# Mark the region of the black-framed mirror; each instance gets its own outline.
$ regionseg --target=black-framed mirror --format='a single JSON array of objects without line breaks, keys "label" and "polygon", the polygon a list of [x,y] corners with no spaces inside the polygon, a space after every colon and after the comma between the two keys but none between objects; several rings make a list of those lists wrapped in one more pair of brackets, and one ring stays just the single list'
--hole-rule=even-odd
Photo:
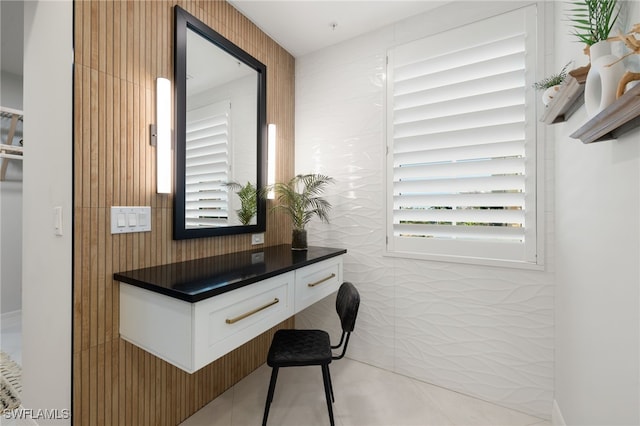
[{"label": "black-framed mirror", "polygon": [[174,49],[175,142],[174,216],[173,239],[185,239],[248,233],[264,232],[266,225],[266,201],[253,192],[266,185],[266,66],[183,9],[175,5]]}]

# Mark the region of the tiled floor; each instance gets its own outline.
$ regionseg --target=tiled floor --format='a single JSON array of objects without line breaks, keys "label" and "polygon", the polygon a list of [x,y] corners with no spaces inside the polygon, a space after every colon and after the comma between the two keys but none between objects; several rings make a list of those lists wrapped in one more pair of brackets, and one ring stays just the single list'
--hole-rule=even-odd
[{"label": "tiled floor", "polygon": [[[334,413],[336,426],[403,426],[416,425],[523,426],[528,425],[549,426],[551,422],[421,382],[352,360],[344,359],[333,363],[331,367],[335,396]],[[320,367],[281,368],[267,424],[274,426],[300,426],[329,425],[328,415],[322,382]],[[181,426],[236,426],[261,424],[262,416],[271,369],[265,364],[185,421]]]},{"label": "tiled floor", "polygon": [[[334,407],[335,422],[337,426],[463,426],[549,426],[550,422],[396,374],[349,359],[333,362],[331,368],[336,400]],[[268,422],[272,426],[325,426],[329,423],[320,367],[281,368]],[[251,426],[261,424],[262,416],[271,369],[264,365],[182,423],[183,426]],[[17,362],[21,364],[21,332],[20,321],[5,321],[2,325],[0,346]]]},{"label": "tiled floor", "polygon": [[0,320],[0,349],[10,356],[15,362],[21,365],[22,351],[22,337],[20,312],[14,312],[16,313],[4,314]]}]

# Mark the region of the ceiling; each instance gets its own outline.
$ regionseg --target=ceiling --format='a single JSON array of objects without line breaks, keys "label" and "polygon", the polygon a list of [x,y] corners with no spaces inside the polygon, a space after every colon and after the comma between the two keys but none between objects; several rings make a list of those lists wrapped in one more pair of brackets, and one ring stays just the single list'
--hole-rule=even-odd
[{"label": "ceiling", "polygon": [[[411,16],[428,11],[453,0],[338,0],[227,0],[296,58],[301,56],[375,30]],[[0,0],[1,12],[1,55],[0,64],[3,70],[22,76],[23,48],[23,1]]]},{"label": "ceiling", "polygon": [[342,0],[338,1],[328,0],[228,0],[228,2],[242,13],[295,57],[301,56],[361,35],[435,8],[451,1],[421,0]]}]

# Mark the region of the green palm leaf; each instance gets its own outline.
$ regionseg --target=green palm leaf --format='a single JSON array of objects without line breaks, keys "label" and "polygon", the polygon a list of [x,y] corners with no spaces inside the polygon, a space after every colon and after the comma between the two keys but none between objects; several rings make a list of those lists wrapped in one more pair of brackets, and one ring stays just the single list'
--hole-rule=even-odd
[{"label": "green palm leaf", "polygon": [[573,6],[567,10],[571,22],[574,30],[571,34],[575,36],[580,41],[590,46],[596,43],[607,39],[619,15],[619,9],[617,6],[617,0],[584,0],[582,1],[575,1],[568,3]]},{"label": "green palm leaf", "polygon": [[285,183],[277,183],[264,189],[261,193],[264,197],[271,190],[273,190],[277,197],[278,203],[272,210],[282,210],[291,218],[294,229],[303,229],[315,215],[322,221],[329,223],[329,212],[332,207],[330,203],[321,196],[328,184],[333,182],[333,178],[320,174],[300,174]]},{"label": "green palm leaf", "polygon": [[244,225],[248,225],[257,212],[257,200],[258,192],[256,187],[249,182],[244,186],[236,182],[227,182],[225,185],[236,192],[240,200],[241,208],[236,210],[236,213],[240,222]]}]

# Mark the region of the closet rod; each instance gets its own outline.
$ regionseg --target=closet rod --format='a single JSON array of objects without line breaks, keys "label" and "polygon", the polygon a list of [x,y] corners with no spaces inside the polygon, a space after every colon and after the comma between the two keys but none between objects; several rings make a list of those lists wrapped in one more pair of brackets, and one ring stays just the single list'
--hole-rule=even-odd
[{"label": "closet rod", "polygon": [[[0,158],[12,159],[21,160],[23,159],[23,156],[20,154],[12,154],[4,153],[0,152]],[[4,180],[3,178],[2,180]]]}]

